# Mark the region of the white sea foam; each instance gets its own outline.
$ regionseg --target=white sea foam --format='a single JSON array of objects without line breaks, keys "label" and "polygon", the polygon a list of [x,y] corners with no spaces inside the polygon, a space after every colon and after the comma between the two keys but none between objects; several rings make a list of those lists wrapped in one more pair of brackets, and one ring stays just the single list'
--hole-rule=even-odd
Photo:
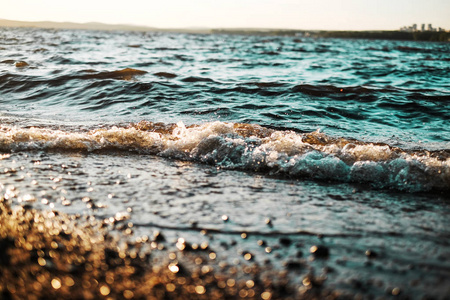
[{"label": "white sea foam", "polygon": [[169,158],[197,161],[215,165],[222,168],[264,172],[297,178],[301,177],[349,182],[368,183],[376,187],[413,191],[431,190],[435,189],[446,190],[450,189],[450,157],[435,157],[424,151],[406,151],[388,146],[331,138],[320,132],[301,134],[290,131],[269,130],[257,125],[216,122],[187,127],[181,122],[175,125],[164,125],[158,129],[150,124],[146,130],[141,130],[138,126],[101,128],[95,128],[89,131],[73,130],[57,130],[49,128],[21,128],[13,126],[1,126],[0,131],[0,151],[12,151],[48,150],[55,151],[82,151],[86,152],[105,151],[122,151],[142,153],[163,156]]}]

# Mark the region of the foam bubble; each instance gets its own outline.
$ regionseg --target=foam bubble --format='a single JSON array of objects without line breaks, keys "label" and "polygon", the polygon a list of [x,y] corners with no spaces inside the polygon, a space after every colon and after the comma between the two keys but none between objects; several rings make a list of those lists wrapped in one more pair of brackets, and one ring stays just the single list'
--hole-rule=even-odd
[{"label": "foam bubble", "polygon": [[89,131],[45,128],[22,128],[15,126],[1,126],[0,131],[0,151],[21,151],[38,150],[94,152],[115,150],[157,155],[172,158],[202,162],[229,169],[249,170],[294,177],[302,177],[349,182],[368,183],[378,188],[391,188],[409,191],[431,190],[435,189],[446,190],[450,189],[450,156],[434,156],[425,151],[406,151],[386,145],[368,143],[332,138],[320,132],[302,134],[289,131],[269,130],[257,125],[216,122],[187,126],[181,122],[175,125],[146,122],[139,124],[131,124],[126,127],[95,128]]}]

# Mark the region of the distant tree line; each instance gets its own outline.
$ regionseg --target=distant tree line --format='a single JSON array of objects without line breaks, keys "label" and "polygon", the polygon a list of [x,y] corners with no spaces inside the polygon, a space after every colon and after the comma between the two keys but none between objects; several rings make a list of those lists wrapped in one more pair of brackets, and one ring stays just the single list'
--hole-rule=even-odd
[{"label": "distant tree line", "polygon": [[316,35],[321,37],[342,38],[367,39],[401,40],[428,41],[432,41],[445,42],[449,41],[450,37],[450,32],[434,32],[430,31],[416,32],[392,31],[319,31]]},{"label": "distant tree line", "polygon": [[294,30],[270,29],[266,30],[256,29],[213,29],[210,33],[217,34],[226,34],[249,35],[272,36],[302,36],[309,35],[314,37],[333,38],[362,39],[398,40],[423,41],[429,41],[446,42],[450,41],[450,32],[445,32],[419,31],[415,32],[395,31],[316,31]]}]

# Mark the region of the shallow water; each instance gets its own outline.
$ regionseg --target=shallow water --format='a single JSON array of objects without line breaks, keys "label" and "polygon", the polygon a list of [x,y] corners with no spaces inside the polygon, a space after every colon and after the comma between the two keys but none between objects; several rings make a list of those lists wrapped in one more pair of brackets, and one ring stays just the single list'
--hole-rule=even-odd
[{"label": "shallow water", "polygon": [[[1,28],[0,33],[0,151],[4,153],[0,162],[2,194],[16,204],[131,222],[136,235],[150,235],[159,229],[170,242],[182,237],[193,243],[208,242],[220,255],[220,259],[235,263],[247,259],[242,255],[250,251],[255,262],[290,271],[294,284],[302,285],[300,278],[310,272],[326,276],[328,286],[363,294],[387,295],[397,286],[407,295],[444,297],[448,294],[449,258],[450,120],[449,43],[431,43],[247,36],[84,31]],[[323,244],[331,251],[327,260],[311,259],[309,246]],[[365,250],[373,251],[374,256],[366,255]]]},{"label": "shallow water", "polygon": [[[272,178],[256,173],[222,170],[215,167],[145,155],[117,153],[101,154],[70,154],[38,152],[4,155],[1,162],[2,176],[2,193],[13,203],[109,220],[125,228],[131,224],[135,237],[151,236],[158,231],[162,233],[169,248],[174,246],[179,237],[192,244],[206,244],[217,253],[218,260],[232,265],[246,262],[250,253],[252,261],[268,268],[287,269],[293,283],[302,286],[301,281],[306,274],[314,274],[319,278],[326,278],[326,287],[376,296],[390,294],[393,289],[400,289],[404,295],[440,297],[448,293],[449,253],[449,197],[441,194],[413,194],[370,190],[365,186]],[[309,250],[312,245],[321,245],[330,250],[326,259],[314,259]]]}]

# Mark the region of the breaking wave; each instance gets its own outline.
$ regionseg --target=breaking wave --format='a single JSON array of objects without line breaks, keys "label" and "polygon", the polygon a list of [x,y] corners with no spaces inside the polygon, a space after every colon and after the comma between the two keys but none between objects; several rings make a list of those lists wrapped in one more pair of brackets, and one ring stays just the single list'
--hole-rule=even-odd
[{"label": "breaking wave", "polygon": [[156,123],[142,121],[124,126],[114,125],[106,127],[56,129],[51,127],[35,127],[23,128],[13,125],[1,125],[0,130],[0,151],[5,152],[32,151],[57,151],[107,153],[111,151],[156,155],[168,158],[199,162],[213,165],[219,168],[260,172],[273,176],[316,179],[369,184],[376,188],[386,188],[412,192],[450,189],[450,152],[446,150],[435,151],[417,150],[406,150],[383,144],[369,143],[341,138],[334,138],[318,131],[307,133],[301,133],[288,130],[278,130],[251,124],[216,122],[186,126],[181,122],[174,124]]}]

